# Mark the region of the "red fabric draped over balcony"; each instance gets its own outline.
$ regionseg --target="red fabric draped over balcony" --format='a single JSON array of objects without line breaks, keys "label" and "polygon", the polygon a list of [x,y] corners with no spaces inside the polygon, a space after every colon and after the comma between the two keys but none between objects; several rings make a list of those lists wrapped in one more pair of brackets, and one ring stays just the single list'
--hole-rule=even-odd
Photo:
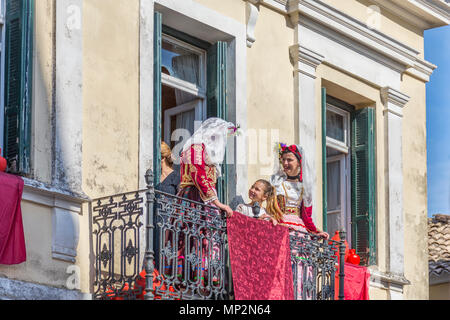
[{"label": "red fabric draped over balcony", "polygon": [[227,220],[227,229],[229,245],[231,267],[236,300],[294,300],[293,279],[291,264],[288,228],[282,227],[274,227],[271,222],[259,220],[245,216],[238,212],[234,212],[233,216]]},{"label": "red fabric draped over balcony", "polygon": [[[369,300],[369,283],[370,273],[367,267],[356,265],[346,262],[345,261],[344,270],[345,275],[344,280],[344,294],[345,300]],[[335,299],[338,299],[339,287],[339,271],[337,271],[335,275],[336,276],[335,289]]]},{"label": "red fabric draped over balcony", "polygon": [[0,172],[0,264],[5,264],[9,265],[14,264],[18,264],[26,260],[26,252],[21,209],[21,202],[24,183],[20,177]]}]

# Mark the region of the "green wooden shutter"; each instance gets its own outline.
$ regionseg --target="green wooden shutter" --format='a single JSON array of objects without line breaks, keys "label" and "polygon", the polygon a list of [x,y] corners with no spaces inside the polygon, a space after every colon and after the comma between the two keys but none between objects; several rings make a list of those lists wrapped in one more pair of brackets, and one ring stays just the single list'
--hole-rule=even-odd
[{"label": "green wooden shutter", "polygon": [[[227,120],[226,86],[226,61],[227,43],[220,41],[210,47],[207,53],[208,57],[207,78],[208,81],[207,86],[207,117],[218,117]],[[226,155],[222,169],[222,175],[217,182],[217,187],[219,199],[222,203],[227,203],[227,180],[228,172],[226,162]]]},{"label": "green wooden shutter", "polygon": [[155,12],[154,15],[154,92],[153,127],[153,161],[154,183],[155,187],[159,183],[161,174],[161,129],[162,123],[161,114],[162,88],[161,75],[162,53],[162,16],[159,12]]},{"label": "green wooden shutter", "polygon": [[33,26],[33,1],[29,0],[7,0],[6,4],[5,39],[5,93],[4,156],[8,162],[9,171],[15,173],[21,173],[26,174],[30,173],[31,124],[32,68]]},{"label": "green wooden shutter", "polygon": [[374,108],[366,108],[352,112],[352,116],[352,205],[352,245],[360,256],[363,264],[371,264],[375,263],[376,244],[375,243],[375,203],[376,199],[375,188],[375,167],[374,122]]},{"label": "green wooden shutter", "polygon": [[323,225],[322,230],[327,231],[327,166],[326,143],[326,99],[327,99],[326,94],[326,88],[322,88],[322,118],[322,187],[323,209]]}]

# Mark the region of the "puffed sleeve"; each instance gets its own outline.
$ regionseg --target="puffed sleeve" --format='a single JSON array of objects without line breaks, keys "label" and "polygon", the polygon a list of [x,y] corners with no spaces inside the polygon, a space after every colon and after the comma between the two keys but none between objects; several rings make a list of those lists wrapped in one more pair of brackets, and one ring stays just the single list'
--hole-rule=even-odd
[{"label": "puffed sleeve", "polygon": [[191,145],[191,155],[190,172],[191,178],[194,184],[199,191],[200,196],[204,203],[208,204],[217,199],[218,199],[217,193],[215,185],[216,183],[215,168],[207,166],[205,159],[206,155],[205,153],[205,149],[203,145]]}]

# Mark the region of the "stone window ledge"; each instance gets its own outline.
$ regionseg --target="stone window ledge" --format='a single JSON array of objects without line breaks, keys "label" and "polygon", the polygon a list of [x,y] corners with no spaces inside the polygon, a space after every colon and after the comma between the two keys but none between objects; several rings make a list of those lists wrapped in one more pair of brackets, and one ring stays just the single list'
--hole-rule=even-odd
[{"label": "stone window ledge", "polygon": [[386,272],[379,271],[376,266],[370,266],[369,269],[371,275],[370,278],[370,287],[379,288],[401,292],[403,292],[403,288],[405,285],[409,285],[412,283],[402,275],[397,275]]},{"label": "stone window ledge", "polygon": [[65,190],[61,188],[48,185],[42,182],[23,177],[24,183],[24,188],[22,196],[22,200],[49,207],[52,209],[52,244],[51,248],[52,254],[52,258],[72,263],[75,263],[77,255],[77,248],[79,240],[79,217],[82,213],[82,204],[91,200],[88,196],[76,192]]},{"label": "stone window ledge", "polygon": [[52,186],[39,181],[23,177],[24,183],[24,187],[22,199],[27,201],[32,202],[50,207],[63,209],[79,213],[81,213],[82,204],[91,200],[88,196],[83,193],[79,193]]}]

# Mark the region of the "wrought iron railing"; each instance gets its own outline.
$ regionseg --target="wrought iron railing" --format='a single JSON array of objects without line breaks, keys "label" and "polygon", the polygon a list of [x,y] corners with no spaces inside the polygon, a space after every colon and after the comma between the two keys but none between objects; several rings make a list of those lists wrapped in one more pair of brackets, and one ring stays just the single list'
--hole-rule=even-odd
[{"label": "wrought iron railing", "polygon": [[[91,289],[94,299],[108,299],[112,300],[139,299],[233,299],[233,294],[229,264],[225,214],[214,207],[159,191],[153,187],[153,173],[149,170],[146,175],[147,189],[105,197],[93,200],[90,205],[93,259],[92,258],[93,278]],[[335,299],[335,277],[337,270],[337,254],[343,262],[344,246],[343,242],[325,241],[311,233],[291,232],[290,239],[295,299]],[[339,282],[343,283],[343,265],[339,270]],[[343,299],[343,286],[340,285],[339,297]],[[341,233],[341,240],[346,236]]]}]

